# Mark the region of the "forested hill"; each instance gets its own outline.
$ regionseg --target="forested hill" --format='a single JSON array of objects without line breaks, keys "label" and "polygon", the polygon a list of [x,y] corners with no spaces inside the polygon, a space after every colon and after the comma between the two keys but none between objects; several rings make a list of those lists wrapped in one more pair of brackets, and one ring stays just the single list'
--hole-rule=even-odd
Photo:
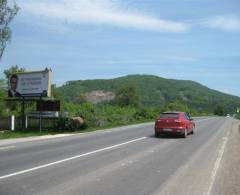
[{"label": "forested hill", "polygon": [[208,88],[196,82],[191,81],[187,80],[181,80],[167,79],[156,76],[150,75],[130,75],[113,79],[80,80],[76,81],[69,81],[64,85],[55,89],[55,94],[57,98],[71,102],[78,103],[83,97],[85,93],[87,93],[100,90],[106,92],[112,92],[114,93],[121,88],[126,86],[130,86],[135,88],[140,100],[141,105],[146,106],[163,106],[171,102],[178,101],[182,102],[190,107],[200,111],[211,111],[217,105],[223,106],[228,110],[234,112],[236,109],[236,107],[240,107],[240,97],[235,96],[227,94],[214,90]]}]

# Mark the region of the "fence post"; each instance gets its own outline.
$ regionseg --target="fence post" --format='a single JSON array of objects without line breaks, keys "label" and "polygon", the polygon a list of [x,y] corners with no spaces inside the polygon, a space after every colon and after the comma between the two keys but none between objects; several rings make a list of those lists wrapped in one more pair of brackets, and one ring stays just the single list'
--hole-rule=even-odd
[{"label": "fence post", "polygon": [[13,131],[15,130],[15,116],[13,115],[11,115],[11,121],[10,119],[11,123],[10,121],[11,131]]},{"label": "fence post", "polygon": [[28,117],[29,116],[25,115],[25,129],[29,128],[28,127]]}]

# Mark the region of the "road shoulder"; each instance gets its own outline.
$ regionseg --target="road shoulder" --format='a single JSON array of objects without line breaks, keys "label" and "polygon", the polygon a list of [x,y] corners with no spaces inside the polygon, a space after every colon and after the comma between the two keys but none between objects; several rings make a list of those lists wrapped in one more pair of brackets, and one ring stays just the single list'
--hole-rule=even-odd
[{"label": "road shoulder", "polygon": [[232,126],[228,141],[223,157],[217,176],[212,190],[212,195],[234,195],[239,194],[240,190],[240,154],[240,122],[239,120],[235,120],[232,122]]}]

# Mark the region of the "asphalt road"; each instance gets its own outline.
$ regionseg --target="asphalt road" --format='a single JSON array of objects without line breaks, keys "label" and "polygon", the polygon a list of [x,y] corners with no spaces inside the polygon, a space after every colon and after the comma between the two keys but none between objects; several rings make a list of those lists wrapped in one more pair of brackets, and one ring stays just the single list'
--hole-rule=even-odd
[{"label": "asphalt road", "polygon": [[154,138],[153,123],[137,125],[97,132],[51,139],[38,140],[19,142],[11,142],[0,145],[0,195],[24,195],[43,194],[50,195],[59,194],[96,195],[140,195],[145,194],[194,195],[203,194],[208,195],[218,193],[215,188],[217,188],[216,179],[221,174],[221,163],[231,130],[234,119],[225,117],[214,117],[210,118],[199,118],[195,119],[196,127],[194,135],[189,135],[186,139],[173,137],[161,138]]}]

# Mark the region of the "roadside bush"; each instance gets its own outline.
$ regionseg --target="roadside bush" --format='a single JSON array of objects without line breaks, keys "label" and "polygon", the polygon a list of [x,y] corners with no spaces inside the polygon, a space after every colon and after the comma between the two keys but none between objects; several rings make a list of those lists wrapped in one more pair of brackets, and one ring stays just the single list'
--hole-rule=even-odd
[{"label": "roadside bush", "polygon": [[158,116],[161,111],[160,109],[154,108],[148,107],[150,108],[142,108],[138,109],[134,115],[134,118],[139,121],[153,120]]},{"label": "roadside bush", "polygon": [[56,131],[71,130],[71,123],[69,118],[61,117],[59,118],[58,118],[55,124],[54,130],[55,129]]},{"label": "roadside bush", "polygon": [[235,118],[240,120],[240,113],[237,113],[235,116]]},{"label": "roadside bush", "polygon": [[165,108],[166,111],[176,111],[189,112],[190,114],[190,110],[188,106],[184,104],[179,101],[175,101],[173,102],[168,104]]},{"label": "roadside bush", "polygon": [[218,105],[214,110],[214,114],[216,115],[223,116],[225,115],[224,107],[220,105]]},{"label": "roadside bush", "polygon": [[[68,111],[71,117],[76,116],[80,116],[84,121],[84,126],[79,129],[86,128],[104,127],[111,126],[126,125],[138,122],[142,122],[146,121],[153,120],[159,115],[160,109],[156,109],[155,107],[146,108],[142,107],[143,108],[137,108],[134,106],[123,106],[108,104],[102,104],[94,105],[90,103],[76,104],[69,103],[65,103],[62,107],[63,111]],[[59,125],[61,125],[61,128],[66,128],[70,129],[71,125],[69,121],[61,121],[60,119]]]},{"label": "roadside bush", "polygon": [[55,124],[54,130],[57,131],[74,131],[81,130],[86,128],[86,125],[84,121],[79,117],[68,118],[66,117],[61,117],[59,118],[58,118]]}]

